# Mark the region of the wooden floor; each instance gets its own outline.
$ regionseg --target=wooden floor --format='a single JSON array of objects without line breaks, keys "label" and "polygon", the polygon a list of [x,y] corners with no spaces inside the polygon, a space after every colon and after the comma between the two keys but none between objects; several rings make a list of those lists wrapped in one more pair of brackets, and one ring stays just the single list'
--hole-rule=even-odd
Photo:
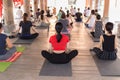
[{"label": "wooden floor", "polygon": [[[45,59],[41,56],[41,50],[48,49],[48,40],[49,38],[46,33],[48,31],[44,30],[44,31],[39,30],[40,34],[40,36],[30,45],[23,45],[26,46],[26,50],[24,52],[17,61],[12,64],[5,72],[1,73],[0,74],[0,80],[120,80],[120,77],[102,76],[100,74],[92,57],[89,51],[89,49],[96,45],[98,43],[94,43],[89,36],[84,27],[83,23],[74,23],[74,27],[73,30],[71,34],[70,49],[77,49],[79,51],[79,55],[71,61],[72,63],[72,75],[71,77],[67,77],[49,76],[39,76],[39,73],[41,69]],[[52,18],[51,20],[52,23],[51,23],[49,36],[53,35],[55,33],[54,26],[54,21]]]}]

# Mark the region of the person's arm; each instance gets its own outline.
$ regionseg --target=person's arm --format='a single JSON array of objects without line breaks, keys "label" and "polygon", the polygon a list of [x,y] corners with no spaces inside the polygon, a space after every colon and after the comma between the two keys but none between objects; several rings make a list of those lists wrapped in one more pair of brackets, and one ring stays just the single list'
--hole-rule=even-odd
[{"label": "person's arm", "polygon": [[116,50],[117,48],[117,37],[115,35],[115,44],[114,45]]},{"label": "person's arm", "polygon": [[40,33],[33,27],[31,27],[32,29],[35,33]]},{"label": "person's arm", "polygon": [[92,32],[94,32],[95,28],[96,20],[92,28]]},{"label": "person's arm", "polygon": [[90,14],[90,17],[88,19],[85,23],[88,23],[89,19],[90,21],[91,16]]},{"label": "person's arm", "polygon": [[47,17],[45,16],[46,21],[49,23],[50,23]]},{"label": "person's arm", "polygon": [[68,41],[65,52],[68,53],[69,53],[69,43]]},{"label": "person's arm", "polygon": [[52,53],[53,53],[53,50],[52,45],[53,44],[49,43],[49,52]]},{"label": "person's arm", "polygon": [[100,41],[98,45],[98,46],[95,47],[101,48],[103,41],[104,41],[103,36],[100,36]]},{"label": "person's arm", "polygon": [[17,35],[18,34],[22,25],[22,20],[19,24],[19,26],[18,30],[16,30]]},{"label": "person's arm", "polygon": [[11,43],[9,38],[7,36],[6,41],[7,48],[12,48],[13,47],[12,43]]}]

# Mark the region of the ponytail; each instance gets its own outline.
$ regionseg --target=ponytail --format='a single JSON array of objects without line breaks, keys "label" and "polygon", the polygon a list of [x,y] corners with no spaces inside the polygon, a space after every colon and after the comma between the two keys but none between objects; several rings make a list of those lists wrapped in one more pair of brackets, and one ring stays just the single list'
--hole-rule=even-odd
[{"label": "ponytail", "polygon": [[55,28],[57,33],[56,38],[58,43],[61,41],[62,37],[61,32],[63,27],[62,23],[58,22],[57,24],[56,22]]},{"label": "ponytail", "polygon": [[61,40],[62,38],[62,36],[59,32],[56,37],[57,39],[58,44]]},{"label": "ponytail", "polygon": [[44,10],[41,10],[41,20],[45,19],[44,18]]},{"label": "ponytail", "polygon": [[42,13],[41,15],[41,20],[43,20],[44,19],[44,15]]}]

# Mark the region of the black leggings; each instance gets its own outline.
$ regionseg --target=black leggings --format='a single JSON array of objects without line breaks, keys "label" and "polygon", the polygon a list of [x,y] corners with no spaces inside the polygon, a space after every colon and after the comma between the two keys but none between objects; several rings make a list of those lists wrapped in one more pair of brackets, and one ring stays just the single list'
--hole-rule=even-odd
[{"label": "black leggings", "polygon": [[117,54],[117,49],[113,50],[115,51],[110,52],[106,51],[102,51],[102,50],[96,47],[94,47],[93,50],[96,54],[96,55],[99,59],[106,60],[115,60],[117,57],[116,52]]},{"label": "black leggings", "polygon": [[53,52],[54,53],[50,53],[47,51],[43,50],[41,53],[44,58],[45,58],[50,62],[56,64],[63,64],[67,63],[73,59],[74,57],[78,55],[78,51],[77,50],[73,50],[69,53],[68,54],[64,52],[59,54],[57,54]]},{"label": "black leggings", "polygon": [[27,39],[25,40],[30,39],[34,39],[40,34],[36,33],[33,33],[35,34],[31,34],[30,36],[19,36],[20,39]]}]

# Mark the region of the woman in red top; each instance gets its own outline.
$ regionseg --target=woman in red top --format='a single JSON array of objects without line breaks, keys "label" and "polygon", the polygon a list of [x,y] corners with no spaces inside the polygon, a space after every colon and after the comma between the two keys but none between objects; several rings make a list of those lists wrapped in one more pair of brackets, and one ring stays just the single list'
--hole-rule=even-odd
[{"label": "woman in red top", "polygon": [[63,27],[62,23],[58,22],[59,23],[56,23],[55,27],[57,34],[54,35],[50,37],[49,41],[51,46],[50,48],[50,52],[43,50],[42,52],[42,56],[46,58],[46,59],[52,63],[58,64],[62,64],[67,63],[73,58],[76,56],[77,56],[78,52],[77,50],[73,50],[69,52],[68,51],[68,46],[69,40],[68,36],[67,36],[63,34],[61,34],[61,32],[63,28]]}]

